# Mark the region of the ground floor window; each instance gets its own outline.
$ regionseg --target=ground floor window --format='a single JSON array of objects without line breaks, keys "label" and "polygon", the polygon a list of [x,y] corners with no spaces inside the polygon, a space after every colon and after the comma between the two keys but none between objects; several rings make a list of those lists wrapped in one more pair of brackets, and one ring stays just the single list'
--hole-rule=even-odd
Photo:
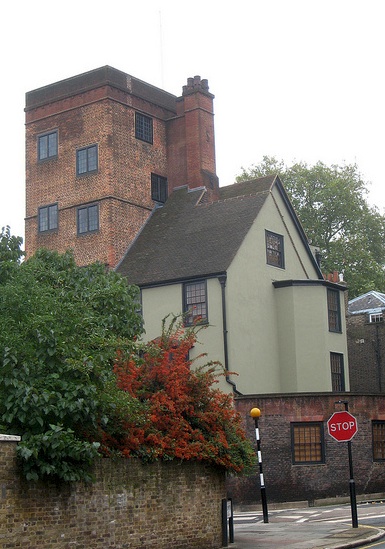
[{"label": "ground floor window", "polygon": [[372,424],[373,453],[373,461],[385,461],[385,421],[373,421]]},{"label": "ground floor window", "polygon": [[323,422],[302,422],[300,423],[291,423],[292,459],[293,464],[325,463]]}]

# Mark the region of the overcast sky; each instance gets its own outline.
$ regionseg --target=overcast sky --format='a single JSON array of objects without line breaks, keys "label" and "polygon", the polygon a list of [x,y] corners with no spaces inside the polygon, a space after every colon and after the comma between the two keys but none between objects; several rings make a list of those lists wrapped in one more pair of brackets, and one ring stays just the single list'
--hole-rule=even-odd
[{"label": "overcast sky", "polygon": [[2,2],[0,9],[2,25],[0,36],[2,80],[0,88],[2,111],[2,131],[0,135],[0,157],[2,173],[0,188],[0,228],[9,224],[13,235],[24,236],[25,189],[24,109],[26,92],[105,65],[109,65],[179,96],[188,77],[199,76],[208,79],[210,91],[214,96],[217,173],[221,185],[231,184],[243,168],[259,163],[264,155],[272,155],[287,162],[304,161],[311,165],[320,160],[327,164],[356,163],[370,191],[369,202],[378,206],[382,214],[385,208],[384,171],[385,86],[384,67],[385,41],[383,0],[239,0],[235,2],[220,0],[124,0],[114,0],[104,3],[81,0],[58,3],[51,0],[20,0],[16,2]]}]

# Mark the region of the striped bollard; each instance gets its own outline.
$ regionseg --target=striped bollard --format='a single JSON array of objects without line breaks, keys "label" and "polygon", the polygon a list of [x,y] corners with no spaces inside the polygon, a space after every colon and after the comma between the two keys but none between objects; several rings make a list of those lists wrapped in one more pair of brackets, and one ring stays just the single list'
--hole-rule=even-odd
[{"label": "striped bollard", "polygon": [[255,430],[257,445],[257,452],[259,465],[260,479],[260,485],[263,516],[264,523],[269,523],[268,516],[267,502],[266,495],[266,491],[263,472],[261,447],[259,431],[258,422],[261,412],[259,408],[253,408],[250,412],[250,416],[254,419],[255,425]]}]

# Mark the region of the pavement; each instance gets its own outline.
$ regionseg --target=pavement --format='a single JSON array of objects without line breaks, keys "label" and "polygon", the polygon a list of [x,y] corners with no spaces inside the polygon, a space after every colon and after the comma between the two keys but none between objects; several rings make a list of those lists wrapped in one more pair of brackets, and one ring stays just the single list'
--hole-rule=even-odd
[{"label": "pavement", "polygon": [[376,527],[359,525],[355,529],[346,522],[342,522],[337,520],[306,522],[287,520],[281,515],[274,515],[268,518],[268,522],[264,523],[261,516],[257,517],[244,513],[234,516],[234,542],[228,542],[227,548],[233,549],[344,549],[358,547],[372,543],[385,537],[385,530]]}]

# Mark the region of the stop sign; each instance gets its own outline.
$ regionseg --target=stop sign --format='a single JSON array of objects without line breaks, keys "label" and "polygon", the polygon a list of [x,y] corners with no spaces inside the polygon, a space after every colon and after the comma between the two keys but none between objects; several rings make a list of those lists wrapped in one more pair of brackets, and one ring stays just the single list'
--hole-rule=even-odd
[{"label": "stop sign", "polygon": [[351,440],[357,431],[357,422],[355,417],[347,411],[339,411],[341,412],[336,412],[331,416],[327,422],[327,424],[329,435],[339,442],[346,442]]}]

